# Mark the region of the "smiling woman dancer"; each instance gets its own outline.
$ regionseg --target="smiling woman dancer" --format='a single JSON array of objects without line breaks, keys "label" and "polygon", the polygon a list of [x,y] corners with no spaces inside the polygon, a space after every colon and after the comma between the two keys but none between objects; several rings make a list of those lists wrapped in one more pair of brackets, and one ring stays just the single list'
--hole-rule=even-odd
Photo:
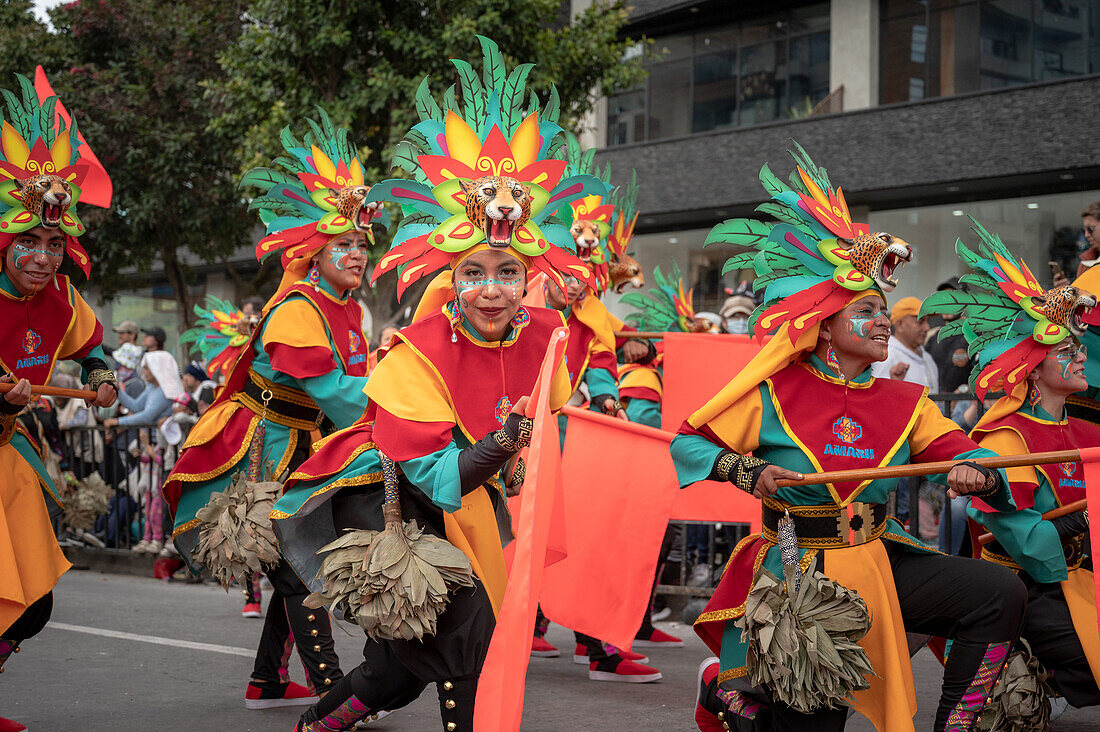
[{"label": "smiling woman dancer", "polygon": [[[890,328],[884,292],[895,288],[894,269],[911,256],[909,245],[887,234],[870,234],[866,225],[852,223],[842,196],[799,146],[793,154],[798,169],[789,188],[764,167],[760,176],[787,225],[745,220],[720,224],[721,239],[752,246],[758,251],[736,256],[726,267],[755,268],[758,287],[766,287],[764,304],[753,319],[758,336],[779,327],[771,341],[720,393],[689,418],[670,448],[682,486],[707,478],[726,481],[762,499],[763,535],[747,537],[736,549],[707,608],[695,623],[696,631],[721,659],[703,670],[697,721],[702,729],[831,730],[843,730],[848,710],[840,699],[800,699],[800,713],[772,689],[754,688],[746,675],[747,646],[738,623],[765,570],[782,577],[778,520],[788,512],[793,520],[802,571],[818,570],[830,581],[859,593],[870,610],[870,629],[860,641],[875,675],[867,678],[870,687],[853,695],[855,709],[870,718],[880,732],[912,731],[916,705],[905,631],[942,635],[954,639],[933,730],[970,730],[1020,628],[1025,592],[1017,577],[1000,566],[935,553],[913,538],[885,512],[896,479],[778,488],[775,481],[817,471],[972,458],[992,453],[980,449],[913,384],[871,378],[870,364],[885,359]],[[966,462],[935,478],[954,493],[981,495],[994,506],[1012,508],[1002,474]]]},{"label": "smiling woman dancer", "polygon": [[[277,292],[264,307],[262,317],[217,400],[191,431],[180,457],[167,479],[163,491],[175,518],[174,543],[190,564],[200,531],[196,512],[247,466],[249,447],[256,441],[265,462],[271,461],[276,478],[295,469],[309,456],[312,432],[326,419],[337,427],[349,426],[360,414],[362,409],[345,395],[361,393],[367,379],[367,345],[361,330],[361,309],[350,295],[358,288],[367,260],[366,249],[377,204],[364,204],[368,191],[358,159],[343,130],[337,131],[322,110],[320,124],[309,121],[312,132],[299,142],[286,130],[282,136],[288,155],[278,159],[291,173],[262,168],[247,173],[242,183],[265,189],[259,208],[269,234],[257,245],[258,258],[280,251],[285,272]],[[301,607],[308,591],[291,569],[281,562],[267,573],[274,589],[246,696],[246,706],[251,709],[309,703],[341,678],[327,615]],[[289,682],[281,672],[288,636],[292,636],[306,671],[310,689]]]},{"label": "smiling woman dancer", "polygon": [[[31,385],[48,385],[59,360],[71,360],[80,364],[86,388],[97,393],[93,405],[112,406],[118,394],[117,381],[107,366],[102,348],[102,327],[92,310],[60,270],[66,260],[89,276],[90,260],[77,239],[85,230],[73,207],[83,192],[103,206],[110,200],[110,182],[77,134],[75,122],[68,127],[54,112],[57,97],[40,98],[30,80],[18,75],[22,94],[4,93],[8,101],[0,146],[0,316],[0,381],[16,385],[0,397],[0,671],[21,642],[42,630],[52,612],[52,589],[70,565],[57,543],[50,519],[60,513],[61,504],[41,457],[41,448],[18,416],[31,400]],[[25,730],[21,724],[0,718],[0,731]]]},{"label": "smiling woman dancer", "polygon": [[[474,695],[507,581],[503,547],[512,538],[500,470],[530,438],[530,422],[522,414],[550,340],[564,322],[557,311],[520,306],[529,272],[536,268],[561,283],[563,271],[594,281],[591,270],[554,241],[570,242],[566,227],[545,221],[552,211],[601,182],[586,176],[563,177],[565,163],[547,158],[562,130],[555,124],[556,104],[526,115],[520,109],[501,109],[501,89],[468,89],[467,111],[485,110],[487,119],[439,111],[423,86],[422,121],[408,137],[419,152],[413,173],[420,182],[397,180],[380,183],[373,194],[394,200],[423,215],[407,217],[375,275],[402,264],[401,285],[449,265],[427,288],[412,324],[398,332],[373,373],[365,391],[370,403],[359,424],[332,437],[293,475],[273,514],[283,553],[304,579],[316,576],[321,561],[316,552],[348,529],[383,529],[384,465],[391,459],[398,470],[390,476],[405,521],[414,520],[427,535],[444,538],[466,555],[473,570],[473,586],[451,590],[433,631],[366,643],[364,661],[300,719],[298,729],[307,732],[347,729],[363,717],[409,703],[430,683],[437,683],[444,730],[472,730]],[[557,409],[568,398],[570,389],[564,363],[558,364],[552,385],[551,407]],[[483,38],[487,65],[499,71],[504,64],[494,43]]]},{"label": "smiling woman dancer", "polygon": [[[980,445],[1002,454],[1024,454],[1100,446],[1100,425],[1065,416],[1066,397],[1089,387],[1084,375],[1086,355],[1078,341],[1097,302],[1093,295],[1071,285],[1044,291],[1023,261],[1016,260],[996,235],[974,222],[981,246],[977,255],[959,241],[956,251],[974,271],[962,280],[974,290],[936,293],[926,301],[921,312],[963,315],[954,331],[965,335],[977,353],[979,369],[975,369],[974,392],[981,399],[991,390],[1006,392],[976,425],[971,435]],[[979,499],[972,500],[968,514],[992,533],[995,540],[981,549],[982,558],[1017,570],[1029,593],[1022,637],[1052,677],[1050,683],[1074,708],[1100,704],[1100,653],[1087,512],[1082,510],[1048,521],[1040,514],[1085,498],[1084,471],[1079,462],[1007,469],[1016,511],[998,511]]]}]

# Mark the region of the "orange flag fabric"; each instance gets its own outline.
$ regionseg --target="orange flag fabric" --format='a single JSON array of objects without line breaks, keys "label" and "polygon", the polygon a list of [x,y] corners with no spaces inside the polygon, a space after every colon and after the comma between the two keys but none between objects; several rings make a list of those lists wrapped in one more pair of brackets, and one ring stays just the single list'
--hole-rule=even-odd
[{"label": "orange flag fabric", "polygon": [[662,429],[675,433],[687,418],[717,394],[760,350],[761,345],[746,335],[700,334],[668,332],[664,336],[662,422]]},{"label": "orange flag fabric", "polygon": [[547,568],[542,591],[542,608],[547,617],[564,626],[601,639],[619,647],[629,649],[649,602],[660,547],[678,485],[669,450],[670,433],[569,406],[561,410],[570,418],[562,462],[565,513],[568,530],[568,553],[564,560]]},{"label": "orange flag fabric", "polygon": [[558,329],[545,355],[532,400],[535,404],[534,429],[528,453],[520,506],[508,583],[495,629],[480,676],[475,704],[474,728],[480,732],[513,732],[520,729],[527,671],[536,613],[545,567],[548,539],[556,492],[561,491],[562,479],[557,417],[550,413],[549,401],[554,372],[562,357],[568,339],[568,328]]},{"label": "orange flag fabric", "polygon": [[[103,208],[109,208],[113,191],[113,184],[105,169],[82,134],[78,129],[77,136],[82,145],[80,152],[82,160],[89,165],[89,169],[81,185],[80,203],[88,204]],[[34,85],[40,103],[51,96],[56,96],[45,74],[43,67],[38,65],[35,72]],[[71,117],[59,99],[55,107],[56,114],[71,128]]]}]

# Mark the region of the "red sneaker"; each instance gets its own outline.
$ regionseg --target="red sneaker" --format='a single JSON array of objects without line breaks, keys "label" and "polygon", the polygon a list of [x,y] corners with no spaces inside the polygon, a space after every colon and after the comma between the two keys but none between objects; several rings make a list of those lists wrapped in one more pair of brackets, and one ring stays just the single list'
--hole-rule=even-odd
[{"label": "red sneaker", "polygon": [[555,647],[544,639],[538,636],[534,636],[532,641],[531,654],[532,657],[554,658],[561,656],[559,649]]},{"label": "red sneaker", "polygon": [[683,640],[655,628],[654,627],[648,636],[638,635],[633,642],[633,647],[682,647],[685,645]]},{"label": "red sneaker", "polygon": [[662,674],[655,668],[643,665],[624,659],[617,660],[615,655],[603,661],[592,662],[589,667],[588,675],[590,680],[635,683],[644,683],[657,681],[662,678]]},{"label": "red sneaker", "polygon": [[245,704],[247,709],[262,709],[289,706],[311,705],[319,700],[318,696],[314,695],[305,687],[294,682],[289,682],[285,685],[273,683],[264,684],[262,687],[253,682],[247,686]]},{"label": "red sneaker", "polygon": [[27,729],[25,726],[15,721],[0,717],[0,732],[21,732]]},{"label": "red sneaker", "polygon": [[[649,660],[647,656],[618,648],[609,644],[605,644],[605,650],[610,655],[617,654],[625,660],[637,663],[647,663]],[[579,665],[587,665],[590,663],[587,649],[583,644],[577,644],[575,650],[573,658],[574,662]]]},{"label": "red sneaker", "polygon": [[700,665],[698,671],[697,698],[694,718],[700,732],[725,732],[724,720],[716,715],[725,711],[713,712],[706,707],[721,706],[714,694],[714,690],[709,688],[716,679],[719,669],[719,660],[716,656],[705,659]]},{"label": "red sneaker", "polygon": [[262,618],[262,613],[261,604],[258,602],[247,602],[243,607],[242,612],[242,616],[246,618]]}]

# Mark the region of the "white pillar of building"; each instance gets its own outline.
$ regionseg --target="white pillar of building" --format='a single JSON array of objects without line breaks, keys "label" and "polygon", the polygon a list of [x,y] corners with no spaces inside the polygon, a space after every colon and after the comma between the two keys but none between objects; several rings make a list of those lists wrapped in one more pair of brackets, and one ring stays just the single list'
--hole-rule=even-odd
[{"label": "white pillar of building", "polygon": [[843,84],[843,111],[849,111],[878,105],[879,77],[879,0],[832,0],[830,26],[830,91],[834,91]]}]

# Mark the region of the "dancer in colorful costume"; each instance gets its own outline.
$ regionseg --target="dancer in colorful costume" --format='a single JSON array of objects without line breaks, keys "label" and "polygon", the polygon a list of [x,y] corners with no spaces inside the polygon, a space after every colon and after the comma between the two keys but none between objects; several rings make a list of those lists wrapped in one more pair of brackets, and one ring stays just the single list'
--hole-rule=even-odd
[{"label": "dancer in colorful costume", "polygon": [[[416,178],[378,183],[371,196],[403,204],[406,214],[389,253],[380,260],[374,276],[399,268],[399,294],[412,282],[448,265],[428,286],[412,324],[398,332],[380,358],[365,391],[370,403],[356,426],[333,435],[291,478],[273,516],[285,558],[331,602],[334,584],[348,585],[327,571],[317,552],[350,529],[382,529],[395,506],[427,536],[443,538],[464,555],[472,570],[467,587],[452,588],[442,597],[447,606],[430,620],[419,615],[384,632],[371,623],[379,609],[373,605],[350,613],[374,638],[364,649],[365,659],[300,719],[299,731],[348,729],[365,716],[409,703],[430,683],[436,683],[445,730],[472,730],[475,689],[507,582],[503,546],[511,536],[501,469],[529,439],[530,422],[521,415],[550,340],[564,322],[558,312],[521,306],[528,274],[536,270],[560,283],[566,275],[595,283],[591,270],[574,256],[568,229],[547,219],[557,208],[603,185],[589,176],[565,176],[565,162],[550,159],[561,138],[556,90],[543,108],[526,111],[525,65],[507,75],[497,45],[484,37],[485,86],[466,61],[454,60],[461,74],[462,106],[453,101],[440,110],[424,81],[416,97],[421,120],[398,145],[394,161]],[[550,405],[558,409],[571,393],[565,365],[557,366]],[[350,551],[353,562],[362,567],[364,554]],[[348,596],[362,597],[357,585],[347,588]],[[386,469],[391,471],[385,497],[383,487]]]},{"label": "dancer in colorful costume", "polygon": [[[70,565],[58,545],[51,521],[63,508],[41,457],[42,448],[18,416],[32,400],[31,385],[48,385],[59,359],[78,362],[86,388],[97,393],[93,405],[110,407],[118,396],[118,385],[101,346],[103,329],[89,306],[60,269],[66,258],[88,278],[91,262],[77,238],[86,231],[73,206],[81,197],[107,207],[112,193],[109,179],[68,117],[40,71],[40,91],[27,78],[17,75],[19,94],[3,90],[7,108],[0,124],[0,251],[3,257],[0,273],[0,365],[5,383],[15,382],[14,387],[0,398],[0,670],[22,641],[40,632],[52,614],[52,589]],[[0,730],[22,730],[23,726],[0,717]]]},{"label": "dancer in colorful costume", "polygon": [[225,378],[229,376],[234,365],[249,343],[251,334],[258,322],[258,318],[254,318],[237,309],[229,302],[208,294],[205,307],[195,304],[194,311],[199,318],[195,325],[180,336],[180,344],[194,343],[205,365],[207,375],[216,379],[219,373]]},{"label": "dancer in colorful costume", "polygon": [[[912,256],[907,243],[852,221],[842,194],[797,144],[789,187],[764,166],[759,177],[772,197],[767,209],[784,223],[739,219],[719,224],[709,238],[756,249],[727,261],[726,269],[755,268],[757,288],[765,288],[765,302],[750,319],[756,337],[776,333],[739,375],[686,421],[670,447],[682,486],[706,479],[726,481],[761,498],[764,530],[740,542],[695,630],[721,659],[705,669],[697,718],[701,729],[721,729],[723,722],[749,730],[767,714],[774,729],[840,730],[848,713],[845,697],[882,732],[912,729],[916,704],[905,631],[942,635],[954,639],[933,730],[970,730],[1020,628],[1025,593],[1020,581],[1003,567],[937,554],[906,533],[885,511],[895,479],[777,488],[776,481],[818,471],[973,458],[993,453],[979,448],[927,398],[924,389],[898,381],[872,379],[869,365],[886,357],[890,327],[884,293],[895,289],[894,271]],[[777,694],[779,687],[755,688],[748,677],[747,650],[740,625],[767,621],[768,612],[753,600],[767,595],[766,573],[783,577],[784,567],[816,577],[820,592],[859,592],[872,620],[856,628],[861,649],[842,670],[823,671],[823,677],[853,679],[834,696]],[[955,493],[980,495],[992,505],[1011,511],[1012,505],[1003,474],[965,462],[934,478]],[[773,645],[761,650],[758,636],[749,639],[763,670],[780,679],[794,669]],[[789,513],[795,530],[784,563],[779,548],[780,518]],[[778,628],[780,648],[798,642]],[[746,618],[746,603],[758,611]],[[805,689],[800,677],[791,683]]]},{"label": "dancer in colorful costume", "polygon": [[[322,109],[319,123],[308,119],[310,130],[300,141],[285,129],[282,138],[287,154],[275,161],[289,172],[262,167],[246,173],[241,185],[256,186],[265,192],[250,203],[267,227],[267,236],[256,245],[258,259],[279,253],[285,271],[276,294],[265,305],[260,322],[235,364],[219,397],[192,430],[163,490],[175,519],[173,539],[182,556],[192,564],[200,526],[196,513],[248,466],[250,447],[271,465],[276,479],[299,466],[310,453],[311,435],[327,420],[337,427],[346,427],[358,419],[362,407],[346,395],[360,393],[367,381],[367,342],[361,331],[361,309],[351,295],[359,286],[367,261],[366,247],[373,239],[370,228],[379,204],[369,203],[361,165],[344,129],[337,130]],[[267,572],[274,588],[245,700],[250,709],[309,702],[341,678],[327,614],[301,607],[308,591],[289,566],[280,562]],[[292,635],[303,663],[311,690],[289,683],[280,672],[287,638]]]},{"label": "dancer in colorful costume", "polygon": [[[970,290],[937,292],[926,300],[920,312],[963,316],[943,327],[964,335],[978,364],[973,381],[974,393],[981,399],[990,391],[1006,392],[980,420],[970,434],[977,443],[1000,454],[1023,454],[1100,446],[1100,426],[1065,415],[1066,397],[1085,388],[1085,348],[1078,342],[1097,303],[1096,297],[1072,284],[1045,291],[1024,262],[1015,258],[998,238],[975,221],[973,227],[981,242],[977,254],[958,241],[956,251],[973,272],[960,278]],[[1085,498],[1084,471],[1078,462],[1006,469],[1016,510],[997,509],[975,498],[968,509],[969,516],[992,533],[995,540],[981,549],[980,557],[1016,570],[1028,590],[1028,604],[1022,636],[1052,677],[1049,683],[1075,708],[1100,704],[1100,646],[1089,544],[1089,521],[1084,510],[1047,521],[1040,514]]]}]

